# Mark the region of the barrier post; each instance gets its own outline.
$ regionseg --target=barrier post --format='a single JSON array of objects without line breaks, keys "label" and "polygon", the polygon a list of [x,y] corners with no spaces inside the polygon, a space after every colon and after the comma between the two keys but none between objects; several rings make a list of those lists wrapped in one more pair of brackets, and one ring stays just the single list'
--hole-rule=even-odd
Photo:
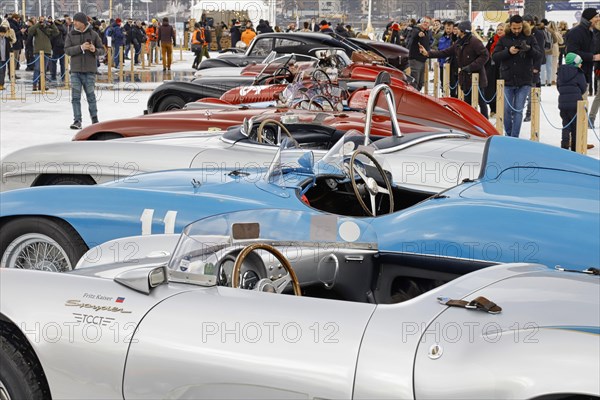
[{"label": "barrier post", "polygon": [[424,67],[424,79],[423,90],[425,95],[428,95],[429,75],[429,65],[428,61],[426,61]]},{"label": "barrier post", "polygon": [[181,43],[180,45],[180,49],[179,47],[180,53],[180,61],[183,61],[183,48]]},{"label": "barrier post", "polygon": [[[132,51],[133,57],[131,58],[130,65],[130,70],[131,82],[134,82],[134,64],[135,50]],[[133,46],[132,47],[133,49]]]},{"label": "barrier post", "polygon": [[451,94],[450,87],[450,63],[446,62],[444,65],[443,70],[443,96],[446,97],[450,97],[450,92]]},{"label": "barrier post", "polygon": [[505,103],[504,94],[504,87],[505,81],[500,79],[501,80],[497,80],[496,97],[496,129],[500,135],[504,135],[504,124],[503,126],[504,118],[504,101]]},{"label": "barrier post", "polygon": [[142,61],[141,62],[141,68],[142,70],[146,70],[148,69],[146,66],[146,44],[144,43],[141,48],[141,57]]},{"label": "barrier post", "polygon": [[533,87],[531,90],[531,129],[530,140],[533,141],[539,142],[540,128],[540,110],[541,88]]},{"label": "barrier post", "polygon": [[16,85],[15,66],[16,68],[15,61],[15,57],[13,52],[11,52],[10,55],[9,71],[10,83],[10,98],[12,99],[16,99]]},{"label": "barrier post", "polygon": [[45,68],[45,55],[44,51],[40,51],[40,72],[39,81],[38,83],[42,94],[46,93],[46,89]]},{"label": "barrier post", "polygon": [[[460,84],[459,83],[458,79],[457,81],[457,87],[458,99],[464,101],[464,93]],[[458,76],[460,76],[461,69],[459,69],[458,72]]]},{"label": "barrier post", "polygon": [[120,61],[119,70],[119,82],[123,83],[124,73],[124,53],[125,47],[123,46],[122,45],[119,49],[119,63]]},{"label": "barrier post", "polygon": [[63,88],[66,89],[70,89],[70,56],[69,56],[65,54],[65,70],[63,83]]},{"label": "barrier post", "polygon": [[436,60],[433,64],[434,81],[433,90],[434,97],[437,99],[439,98],[439,64]]},{"label": "barrier post", "polygon": [[478,105],[479,95],[479,74],[477,73],[473,73],[472,76],[471,98],[471,104],[474,109],[478,110],[479,103]]},{"label": "barrier post", "polygon": [[581,100],[577,102],[577,114],[576,121],[577,125],[576,130],[576,152],[582,154],[587,155],[587,141],[588,119],[586,110],[587,100]]},{"label": "barrier post", "polygon": [[112,62],[113,54],[112,47],[108,47],[107,55],[108,59],[107,65],[108,69],[108,81],[111,85],[113,83],[112,70]]}]

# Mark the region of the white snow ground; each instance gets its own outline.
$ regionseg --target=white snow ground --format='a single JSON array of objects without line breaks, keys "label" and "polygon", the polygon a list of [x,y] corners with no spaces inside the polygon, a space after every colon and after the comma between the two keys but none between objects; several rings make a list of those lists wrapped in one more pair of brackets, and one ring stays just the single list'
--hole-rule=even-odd
[{"label": "white snow ground", "polygon": [[[72,108],[70,102],[70,90],[53,90],[45,95],[31,93],[31,84],[21,85],[21,82],[29,77],[22,70],[18,72],[25,77],[17,82],[17,95],[20,100],[6,100],[10,93],[9,82],[1,93],[0,108],[0,157],[18,149],[31,145],[70,140],[76,132],[68,128],[73,119]],[[142,114],[152,90],[162,82],[143,82],[141,83],[126,83],[116,87],[120,90],[108,90],[108,84],[99,85],[97,90],[99,117],[102,121],[113,119],[133,117]],[[541,142],[559,146],[561,134],[560,130],[561,122],[557,106],[558,93],[555,87],[543,87],[542,91]],[[174,61],[172,68],[172,75],[187,71],[191,73],[192,53],[184,51],[181,62],[178,48],[174,53]],[[595,130],[588,130],[588,142],[595,145],[594,149],[588,150],[588,155],[595,158],[600,158],[599,128],[600,118],[597,118]],[[83,126],[90,123],[86,102],[82,99]],[[520,137],[526,140],[530,135],[530,123],[523,123]],[[153,65],[152,70],[162,74],[162,65]],[[101,72],[106,72],[106,67],[102,66]],[[126,61],[126,72],[130,66]],[[170,79],[167,72],[164,79]],[[491,123],[496,122],[492,117]]]}]

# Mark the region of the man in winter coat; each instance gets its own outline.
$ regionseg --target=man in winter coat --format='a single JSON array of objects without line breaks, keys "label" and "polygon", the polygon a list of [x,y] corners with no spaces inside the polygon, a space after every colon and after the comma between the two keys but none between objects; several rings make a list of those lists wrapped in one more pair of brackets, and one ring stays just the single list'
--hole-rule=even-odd
[{"label": "man in winter coat", "polygon": [[39,55],[42,50],[47,59],[51,57],[52,47],[51,41],[52,37],[59,35],[59,32],[55,25],[46,20],[44,16],[40,16],[38,22],[29,28],[28,33],[33,38],[34,48],[34,56],[36,60],[34,68],[33,81],[33,90],[37,90],[40,89],[40,84],[39,80],[40,76],[40,60]]},{"label": "man in winter coat", "polygon": [[120,64],[120,52],[122,51],[125,44],[125,36],[121,24],[122,20],[117,17],[113,24],[105,31],[105,35],[111,38],[110,42],[110,46],[113,50],[113,60],[115,68],[118,68]]},{"label": "man in winter coat", "polygon": [[[523,17],[524,22],[529,24],[531,28],[531,34],[535,39],[539,48],[541,53],[539,59],[534,61],[532,87],[541,87],[541,70],[546,62],[544,49],[546,41],[544,34],[537,26],[536,22],[537,18],[529,14]],[[527,98],[527,103],[524,121],[528,123],[531,119],[531,108],[530,93]]]},{"label": "man in winter coat", "polygon": [[319,33],[329,34],[334,33],[333,29],[331,28],[329,24],[326,20],[322,20],[319,25],[320,28]]},{"label": "man in winter coat", "polygon": [[582,67],[588,86],[592,84],[592,69],[594,61],[600,61],[600,54],[593,54],[593,28],[596,23],[600,21],[600,15],[595,8],[586,8],[582,13],[579,24],[573,28],[569,30],[566,40],[566,51],[579,55],[583,61]]},{"label": "man in winter coat", "polygon": [[97,33],[93,30],[84,13],[78,12],[73,17],[74,28],[67,36],[65,42],[65,52],[71,57],[70,64],[71,83],[72,87],[71,98],[74,116],[74,121],[70,128],[73,129],[82,129],[81,95],[82,89],[85,91],[92,123],[97,123],[98,121],[95,91],[95,83],[97,68],[97,57],[104,54],[104,50],[102,41]]},{"label": "man in winter coat", "polygon": [[[483,88],[487,87],[487,81],[486,72],[484,67],[489,58],[489,53],[481,41],[473,36],[471,32],[472,27],[470,21],[461,21],[458,25],[459,32],[458,36],[458,40],[449,47],[443,50],[433,51],[428,51],[419,43],[420,53],[427,58],[446,58],[452,55],[455,55],[458,65],[461,69],[459,76],[459,83],[462,89],[466,93],[470,93],[472,89],[472,73],[479,73],[479,86]],[[481,90],[478,94],[481,113],[484,117],[488,118],[487,105],[481,95]],[[470,104],[471,102],[471,95],[465,95],[465,101]]]},{"label": "man in winter coat", "polygon": [[587,84],[583,70],[581,68],[583,61],[581,57],[574,53],[568,53],[565,58],[566,64],[559,67],[557,77],[557,88],[559,92],[558,105],[563,127],[562,131],[561,148],[576,151],[576,132],[577,128],[576,124],[577,106],[577,102],[581,99],[587,88]]},{"label": "man in winter coat", "polygon": [[10,27],[14,31],[16,40],[12,47],[12,51],[15,56],[15,68],[16,70],[20,69],[20,62],[19,64],[21,50],[23,49],[24,45],[24,41],[26,30],[25,26],[21,22],[20,15],[14,13],[8,20]]},{"label": "man in winter coat", "polygon": [[10,58],[11,46],[9,37],[7,35],[7,30],[5,26],[0,26],[0,90],[4,90],[4,86],[6,74],[8,70],[6,66],[9,59]]},{"label": "man in winter coat", "polygon": [[51,80],[56,81],[57,79],[58,66],[60,66],[60,76],[64,78],[65,70],[65,53],[64,49],[65,45],[65,41],[67,34],[66,28],[60,20],[53,22],[60,33],[51,39],[52,49],[52,60],[48,64],[48,68],[51,74]]},{"label": "man in winter coat", "polygon": [[530,91],[533,80],[534,63],[541,57],[543,50],[539,49],[536,40],[531,34],[531,27],[518,15],[513,15],[505,29],[506,34],[498,40],[492,56],[494,62],[500,64],[500,78],[505,80],[505,102],[504,125],[506,136],[519,137],[523,116],[525,101]]},{"label": "man in winter coat", "polygon": [[428,58],[419,52],[421,46],[427,51],[429,51],[431,43],[429,29],[431,22],[431,18],[425,17],[420,20],[420,24],[415,26],[411,31],[411,35],[408,39],[409,53],[409,58],[410,74],[414,80],[413,85],[416,89],[420,91],[425,83],[424,78],[425,63]]},{"label": "man in winter coat", "polygon": [[158,44],[161,48],[163,71],[171,69],[172,60],[173,48],[176,44],[176,37],[175,30],[169,23],[168,17],[164,17],[161,25],[158,30]]},{"label": "man in winter coat", "polygon": [[233,48],[235,48],[237,43],[241,40],[241,24],[239,20],[233,19],[232,22],[232,27],[230,28],[231,46]]}]

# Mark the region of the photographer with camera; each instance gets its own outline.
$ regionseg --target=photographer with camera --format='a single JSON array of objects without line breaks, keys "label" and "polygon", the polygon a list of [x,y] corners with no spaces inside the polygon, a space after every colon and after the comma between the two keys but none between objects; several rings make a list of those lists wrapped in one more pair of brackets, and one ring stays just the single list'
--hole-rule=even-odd
[{"label": "photographer with camera", "polygon": [[59,34],[57,27],[46,19],[44,16],[40,16],[38,22],[28,29],[28,35],[33,38],[34,50],[34,57],[36,57],[36,61],[34,66],[33,83],[33,90],[41,89],[39,78],[40,78],[40,62],[39,55],[40,51],[43,51],[45,56],[49,59],[51,57],[52,49],[51,39]]},{"label": "photographer with camera", "polygon": [[81,95],[82,89],[85,91],[92,123],[98,123],[95,89],[95,83],[97,68],[97,57],[104,54],[104,49],[102,41],[97,33],[92,29],[92,25],[88,21],[87,17],[83,12],[79,12],[74,15],[73,19],[74,29],[67,36],[65,43],[65,51],[71,58],[70,62],[71,82],[72,86],[71,99],[74,116],[74,121],[70,128],[73,129],[82,129]]},{"label": "photographer with camera", "polygon": [[505,80],[505,106],[504,121],[505,135],[515,137],[519,137],[523,116],[525,101],[531,89],[533,78],[535,62],[540,59],[543,51],[539,47],[536,40],[531,34],[531,26],[523,20],[522,16],[515,15],[510,18],[508,28],[505,35],[499,39],[492,56],[493,61],[500,64],[500,78]]},{"label": "photographer with camera", "polygon": [[[458,66],[461,70],[458,78],[461,89],[466,93],[470,93],[472,89],[472,73],[479,73],[479,86],[484,90],[487,86],[487,79],[486,72],[484,67],[489,58],[489,53],[481,41],[472,35],[472,26],[470,21],[461,21],[458,25],[458,39],[451,45],[443,50],[433,51],[428,51],[419,42],[419,50],[422,55],[428,58],[441,58],[445,59],[452,56],[456,58]],[[478,95],[481,114],[488,119],[488,112],[487,105],[480,92]],[[471,95],[465,96],[465,102],[471,105]]]}]

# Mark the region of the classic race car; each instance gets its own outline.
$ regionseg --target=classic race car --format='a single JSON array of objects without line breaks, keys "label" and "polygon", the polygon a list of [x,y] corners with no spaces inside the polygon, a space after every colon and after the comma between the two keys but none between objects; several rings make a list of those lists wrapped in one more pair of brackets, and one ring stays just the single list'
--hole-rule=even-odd
[{"label": "classic race car", "polygon": [[166,253],[147,250],[175,239],[164,235],[126,238],[133,252],[118,255],[119,242],[92,249],[74,272],[66,274],[0,269],[0,394],[3,399],[145,399],[168,398],[205,399],[368,399],[511,398],[568,400],[600,397],[600,304],[598,300],[600,281],[597,270],[578,271],[552,270],[540,264],[503,264],[480,269],[480,263],[472,259],[456,270],[442,258],[425,261],[383,251],[381,232],[367,220],[324,215],[314,211],[256,210],[208,217],[186,228],[166,265]]},{"label": "classic race car", "polygon": [[301,54],[310,54],[314,48],[339,48],[344,50],[349,58],[355,53],[367,52],[393,66],[401,70],[408,68],[408,50],[401,46],[393,44],[364,39],[344,38],[337,35],[329,35],[318,33],[303,33],[299,32],[289,33],[267,33],[257,36],[251,43],[247,50],[243,54],[229,53],[223,54],[218,57],[203,60],[199,69],[230,67],[241,67],[260,62],[273,51],[280,55],[292,53]]},{"label": "classic race car", "polygon": [[[291,108],[279,102],[280,96],[290,86],[278,85],[245,86],[229,90],[219,98],[206,98],[200,102],[190,103],[189,112],[163,112],[126,119],[107,121],[91,125],[78,132],[72,140],[104,140],[123,137],[219,128],[224,129],[233,125],[241,124],[244,119],[263,113],[279,113],[286,112]],[[438,99],[423,95],[410,86],[395,80],[391,86],[396,102],[396,114],[398,121],[438,128],[452,129],[478,136],[485,137],[498,134],[495,127],[485,118],[466,103],[457,99],[448,98]],[[365,124],[365,109],[373,89],[357,88],[347,102],[348,107],[345,111],[332,114],[334,125],[337,121],[353,129],[361,129]],[[352,75],[363,81],[376,81],[377,74],[367,68],[353,68]],[[375,122],[373,133],[382,135],[390,134],[389,118],[384,117]],[[377,106],[386,108],[381,99]]]},{"label": "classic race car", "polygon": [[[497,136],[488,139],[480,162],[473,164],[446,163],[445,158],[464,151],[460,146],[443,152],[442,158],[428,162],[418,161],[401,164],[395,179],[383,158],[376,159],[375,148],[380,155],[400,147],[418,146],[431,151],[445,142],[418,135],[391,136],[365,147],[365,135],[349,132],[315,164],[313,151],[286,147],[291,141],[285,141],[267,170],[256,163],[225,169],[213,164],[200,169],[176,170],[138,175],[118,182],[94,186],[37,187],[0,193],[0,250],[2,266],[64,271],[70,269],[88,248],[115,238],[143,234],[180,232],[184,226],[201,217],[238,210],[282,208],[292,210],[319,210],[324,218],[331,215],[370,216],[366,221],[378,232],[380,249],[403,257],[427,260],[443,259],[449,269],[469,268],[475,262],[524,262],[557,263],[577,270],[597,266],[600,262],[598,230],[600,226],[600,164],[598,160],[542,144]],[[439,192],[440,182],[459,182],[456,187]]]},{"label": "classic race car", "polygon": [[[113,181],[146,172],[180,168],[211,168],[232,169],[251,166],[267,166],[277,151],[283,139],[291,137],[299,147],[312,150],[318,160],[350,129],[354,127],[346,118],[333,117],[328,114],[304,111],[295,111],[291,113],[271,112],[256,118],[245,120],[243,125],[221,132],[192,132],[104,141],[76,141],[29,147],[10,154],[2,160],[2,179],[0,183],[0,191],[35,186],[75,184],[93,184]],[[387,137],[371,135],[373,125],[382,126],[396,135],[396,145],[388,148],[382,154],[387,160],[395,177],[402,180],[394,183],[406,185],[412,182],[421,185],[422,189],[435,193],[454,185],[467,176],[458,174],[463,165],[471,167],[471,177],[476,177],[479,170],[484,143],[481,139],[462,133],[424,127],[420,125],[391,123],[389,118],[376,118],[375,113],[375,102],[373,97],[370,105],[366,105],[366,126],[357,126],[364,132],[368,140],[377,140]],[[450,174],[442,181],[429,181],[418,174],[406,177],[403,168],[407,165],[428,165],[432,168],[438,168],[442,164],[456,166],[456,173]],[[388,109],[394,109],[393,96],[388,87],[380,86]],[[414,140],[404,140],[402,134],[414,135]],[[345,130],[336,129],[337,125]]]},{"label": "classic race car", "polygon": [[[279,55],[274,50],[265,58],[244,67],[224,67],[216,69],[212,68],[198,71],[192,81],[167,81],[156,88],[150,96],[147,102],[147,108],[143,113],[152,113],[180,109],[187,103],[206,98],[217,98],[229,90],[239,87],[261,87],[268,85],[290,82],[299,78],[307,80],[317,72],[331,83],[338,84],[337,77],[342,77],[349,91],[371,84],[379,72],[385,71],[399,81],[406,81],[406,75],[401,71],[385,65],[360,62],[353,62],[342,49],[315,47],[309,50],[306,55],[296,53]],[[354,68],[368,69],[373,72],[366,83],[364,77],[359,75],[353,77]]]}]

